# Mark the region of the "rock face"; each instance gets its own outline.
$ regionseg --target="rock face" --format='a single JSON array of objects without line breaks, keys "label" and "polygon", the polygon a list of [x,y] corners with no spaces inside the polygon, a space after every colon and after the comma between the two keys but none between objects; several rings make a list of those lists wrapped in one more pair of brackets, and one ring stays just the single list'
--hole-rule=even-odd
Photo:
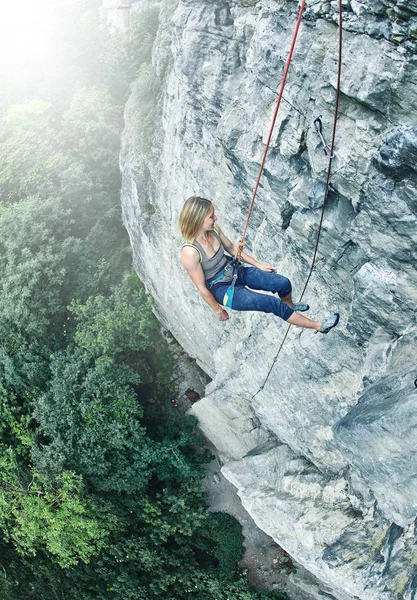
[{"label": "rock face", "polygon": [[130,0],[102,0],[102,9],[106,16],[111,29],[120,31],[124,34],[128,32],[129,24]]},{"label": "rock face", "polygon": [[[321,582],[328,596],[341,600],[414,600],[417,596],[416,524],[417,504],[417,391],[413,383],[417,376],[417,177],[417,3],[413,0],[343,1],[343,37],[342,88],[331,189],[325,213],[316,268],[305,296],[316,319],[336,310],[341,312],[341,324],[327,336],[292,328],[275,365],[274,360],[286,326],[274,316],[252,313],[232,313],[229,322],[220,322],[202,300],[180,264],[181,237],[175,225],[184,200],[193,193],[212,199],[223,231],[235,241],[242,231],[299,7],[293,2],[237,0],[165,0],[154,5],[160,12],[160,27],[154,46],[152,67],[142,67],[128,104],[122,156],[124,220],[131,238],[136,268],[155,299],[155,312],[187,351],[212,379],[204,398],[192,407],[204,433],[219,450],[225,476],[236,486],[242,502],[257,524]],[[247,251],[259,259],[273,264],[292,280],[296,297],[308,273],[317,232],[327,161],[312,121],[321,114],[324,137],[330,138],[335,95],[337,60],[337,2],[308,0],[270,151],[247,237]]]}]

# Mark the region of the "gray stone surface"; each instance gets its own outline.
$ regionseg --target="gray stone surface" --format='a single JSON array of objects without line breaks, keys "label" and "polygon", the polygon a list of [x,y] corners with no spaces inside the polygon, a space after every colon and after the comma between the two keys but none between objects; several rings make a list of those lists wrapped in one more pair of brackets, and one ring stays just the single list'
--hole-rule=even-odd
[{"label": "gray stone surface", "polygon": [[[236,486],[243,505],[258,525],[323,584],[322,591],[340,600],[413,600],[417,587],[415,530],[417,391],[413,383],[416,376],[417,229],[416,136],[417,110],[416,28],[417,4],[400,0],[344,1],[344,44],[341,100],[330,194],[324,218],[317,264],[305,297],[311,307],[311,316],[318,319],[337,309],[341,314],[341,324],[327,336],[292,328],[283,350],[267,379],[286,326],[271,315],[232,313],[229,322],[220,322],[200,298],[180,264],[181,239],[176,224],[184,199],[195,193],[213,199],[222,229],[234,241],[241,235],[298,11],[297,3],[260,0],[257,4],[242,1],[166,0],[161,3],[160,28],[154,47],[152,69],[140,69],[126,112],[126,125],[121,160],[123,217],[131,239],[136,269],[154,297],[157,316],[212,380],[203,399],[191,407],[204,433],[219,451],[225,476]],[[281,108],[247,237],[247,250],[291,278],[296,297],[308,273],[320,217],[320,190],[328,164],[312,122],[322,114],[324,137],[330,137],[335,96],[337,36],[337,2],[308,0]]]},{"label": "gray stone surface", "polygon": [[415,418],[417,407],[417,391],[413,384],[416,373],[416,367],[405,373],[403,355],[417,345],[417,337],[404,335],[392,346],[388,375],[380,378],[366,388],[357,405],[334,427],[335,435],[339,447],[350,464],[355,466],[378,498],[381,509],[393,515],[395,523],[405,524],[413,520],[417,513],[417,433]]}]

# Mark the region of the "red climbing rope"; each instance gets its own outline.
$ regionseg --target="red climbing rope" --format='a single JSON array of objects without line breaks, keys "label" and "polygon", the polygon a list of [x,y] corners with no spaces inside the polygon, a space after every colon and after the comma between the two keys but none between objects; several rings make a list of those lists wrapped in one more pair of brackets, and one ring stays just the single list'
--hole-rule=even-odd
[{"label": "red climbing rope", "polygon": [[245,242],[245,238],[249,222],[252,212],[264,165],[272,136],[285,85],[294,49],[305,4],[305,0],[302,0],[296,25],[289,53],[285,67],[282,81],[277,100],[269,133],[263,155],[251,201],[249,208],[247,217],[242,235],[237,244],[238,247],[236,255],[236,259],[240,262],[243,249]]},{"label": "red climbing rope", "polygon": [[[327,201],[330,182],[332,160],[334,157],[334,148],[338,115],[340,91],[342,52],[342,0],[338,0],[339,13],[339,17],[338,21],[339,25],[338,63],[338,68],[336,88],[335,111],[334,110],[333,127],[330,148],[326,182],[323,202],[319,224],[313,256],[309,272],[303,289],[298,302],[302,300],[311,278],[315,266],[324,216],[325,209]],[[267,382],[284,344],[287,338],[291,325],[288,325],[287,329],[270,368],[262,385],[252,398],[253,399],[262,390]]]}]

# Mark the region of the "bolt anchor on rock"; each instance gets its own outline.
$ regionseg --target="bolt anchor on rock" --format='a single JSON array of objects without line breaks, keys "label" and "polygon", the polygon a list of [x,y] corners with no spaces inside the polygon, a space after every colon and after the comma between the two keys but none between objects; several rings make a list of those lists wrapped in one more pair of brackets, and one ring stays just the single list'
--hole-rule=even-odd
[{"label": "bolt anchor on rock", "polygon": [[328,159],[332,159],[335,157],[335,153],[331,151],[331,145],[327,144],[323,136],[322,131],[322,126],[321,115],[315,119],[313,123],[315,131],[318,134],[323,145],[323,150],[325,155]]}]

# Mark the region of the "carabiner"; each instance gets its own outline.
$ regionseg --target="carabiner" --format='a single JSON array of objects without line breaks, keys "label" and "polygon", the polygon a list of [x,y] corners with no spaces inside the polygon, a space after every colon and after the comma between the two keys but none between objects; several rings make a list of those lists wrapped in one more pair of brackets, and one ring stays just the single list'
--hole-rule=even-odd
[{"label": "carabiner", "polygon": [[335,152],[331,153],[331,148],[329,144],[327,144],[322,134],[322,126],[321,115],[315,119],[313,123],[315,131],[318,134],[323,145],[323,149],[325,156],[329,159],[331,159],[335,157]]}]

